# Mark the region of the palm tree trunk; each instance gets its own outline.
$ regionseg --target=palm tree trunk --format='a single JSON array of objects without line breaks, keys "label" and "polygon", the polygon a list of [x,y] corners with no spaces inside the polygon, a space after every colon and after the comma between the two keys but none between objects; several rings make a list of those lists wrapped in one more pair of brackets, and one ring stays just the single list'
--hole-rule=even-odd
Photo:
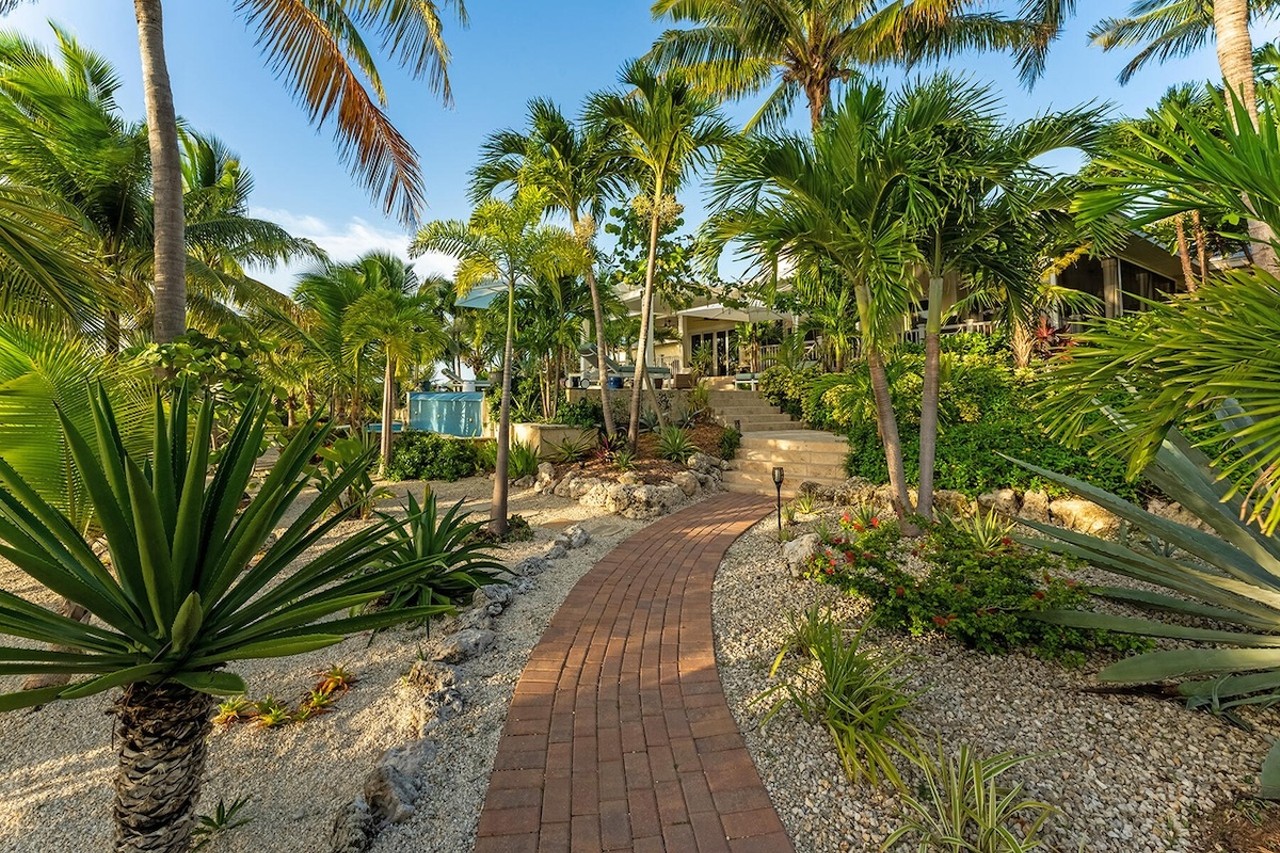
[{"label": "palm tree trunk", "polygon": [[[1217,56],[1226,86],[1234,96],[1240,99],[1255,127],[1258,123],[1257,103],[1252,56],[1252,42],[1248,27],[1249,17],[1247,0],[1217,0],[1213,4],[1214,23]],[[1273,276],[1280,276],[1280,262],[1272,245],[1274,234],[1266,223],[1250,218],[1248,222],[1252,253],[1255,264]],[[1246,195],[1244,199],[1247,208],[1253,208]]]},{"label": "palm tree trunk", "polygon": [[1193,235],[1196,243],[1197,257],[1200,270],[1199,284],[1205,284],[1209,268],[1208,259],[1207,236],[1201,213],[1198,209],[1193,209],[1191,214],[1192,218]]},{"label": "palm tree trunk", "polygon": [[940,378],[940,336],[944,279],[940,268],[936,265],[929,282],[927,315],[925,334],[925,351],[921,411],[919,457],[919,480],[917,506],[918,514],[928,520],[933,520],[933,487],[938,429]]},{"label": "palm tree trunk", "polygon": [[1020,317],[1012,317],[1011,322],[1010,345],[1016,368],[1026,368],[1030,366],[1033,347],[1033,338],[1029,327],[1024,318]]},{"label": "palm tree trunk", "polygon": [[382,477],[386,476],[390,465],[393,442],[393,422],[395,398],[394,389],[394,361],[392,355],[388,351],[385,361],[381,433],[380,437],[382,464]]},{"label": "palm tree trunk", "polygon": [[[865,284],[860,283],[854,286],[861,324],[864,356],[868,366],[876,412],[877,426],[885,452],[892,494],[893,510],[898,517],[904,520],[914,512],[907,489],[900,436],[884,363],[870,323],[870,292]],[[903,533],[914,534],[914,525],[903,525]]]},{"label": "palm tree trunk", "polygon": [[[594,261],[591,238],[586,238],[585,245],[588,255],[588,261],[585,271],[585,278],[591,296],[595,329],[596,358],[600,389],[600,400],[602,405],[604,430],[607,437],[612,437],[616,430],[610,405],[608,386],[607,342],[605,333],[603,304],[594,267]],[[580,230],[580,222],[576,211],[570,211],[570,223],[574,233],[578,234]]]},{"label": "palm tree trunk", "polygon": [[113,811],[116,853],[183,853],[189,849],[206,757],[206,738],[210,728],[211,697],[168,681],[157,686],[139,682],[128,686],[114,708],[117,721],[116,734],[120,744]]},{"label": "palm tree trunk", "polygon": [[182,177],[176,116],[165,56],[161,0],[134,0],[139,39],[152,175],[154,210],[154,339],[161,343],[169,342],[186,332],[185,240]]},{"label": "palm tree trunk", "polygon": [[1178,214],[1174,219],[1176,237],[1179,257],[1186,287],[1189,292],[1196,291],[1197,281],[1192,267],[1188,240],[1185,225],[1185,214]]},{"label": "palm tree trunk", "polygon": [[646,352],[648,337],[650,333],[657,250],[660,231],[660,211],[663,187],[663,182],[660,177],[655,184],[651,214],[651,223],[646,270],[645,286],[642,294],[639,338],[636,348],[636,365],[634,374],[628,434],[629,440],[634,447],[638,441],[639,429],[640,401],[644,381],[647,375]]},{"label": "palm tree trunk", "polygon": [[502,374],[502,389],[499,416],[494,483],[490,516],[490,529],[495,535],[502,536],[506,534],[508,526],[508,482],[510,443],[510,417],[514,324],[515,279],[513,275],[508,279],[507,298],[507,317]]}]

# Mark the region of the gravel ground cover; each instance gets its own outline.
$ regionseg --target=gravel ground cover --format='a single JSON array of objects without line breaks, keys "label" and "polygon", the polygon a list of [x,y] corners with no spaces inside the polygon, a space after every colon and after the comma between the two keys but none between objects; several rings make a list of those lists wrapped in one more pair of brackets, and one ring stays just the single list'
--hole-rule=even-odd
[{"label": "gravel ground cover", "polygon": [[[266,694],[295,703],[315,681],[317,672],[339,663],[360,679],[330,712],[302,724],[265,730],[244,725],[213,733],[200,812],[211,813],[219,802],[252,797],[244,812],[253,820],[203,848],[210,853],[256,849],[313,853],[328,850],[327,838],[336,810],[358,793],[367,774],[383,751],[417,735],[422,697],[403,685],[402,678],[419,657],[430,657],[441,631],[417,629],[354,637],[337,646],[307,655],[239,664],[254,699]],[[510,511],[524,515],[535,527],[535,540],[510,544],[500,558],[510,566],[527,556],[545,553],[559,528],[577,522],[592,533],[592,541],[555,562],[493,622],[498,638],[494,649],[458,666],[458,681],[468,710],[429,733],[439,746],[414,817],[377,838],[375,851],[469,851],[513,688],[530,650],[570,588],[614,544],[644,526],[645,522],[598,516],[600,512],[554,496],[515,492]],[[55,703],[39,711],[0,714],[0,849],[13,853],[77,853],[110,849],[111,784],[115,765],[110,694],[77,702]],[[475,478],[452,484],[434,484],[442,505],[464,498],[471,509],[487,511],[491,480]],[[39,591],[11,566],[0,564],[0,586],[40,600]],[[396,493],[422,492],[423,483],[393,484]],[[350,521],[333,532],[336,542],[362,523]],[[0,679],[0,689],[14,689],[13,679]]]},{"label": "gravel ground cover", "polygon": [[[873,633],[870,643],[911,656],[902,669],[914,688],[922,691],[911,716],[928,742],[940,737],[944,744],[971,743],[984,754],[1009,750],[1038,757],[1008,773],[1027,783],[1028,793],[1060,807],[1045,836],[1052,850],[1095,853],[1167,853],[1199,850],[1196,826],[1214,806],[1251,791],[1262,760],[1279,727],[1273,713],[1249,715],[1257,730],[1250,733],[1213,717],[1152,696],[1090,692],[1101,686],[1093,676],[1106,662],[1098,659],[1074,670],[1023,655],[990,656],[968,650],[941,636],[913,638],[897,634]],[[714,612],[718,664],[725,692],[757,766],[798,851],[875,851],[898,824],[899,804],[892,791],[849,786],[826,731],[786,709],[761,730],[764,705],[751,700],[770,685],[767,672],[787,632],[787,615],[818,603],[829,605],[852,625],[861,624],[869,605],[828,586],[789,577],[770,520],[756,526],[729,550],[715,581]],[[1098,583],[1106,573],[1087,569],[1079,579]]]}]

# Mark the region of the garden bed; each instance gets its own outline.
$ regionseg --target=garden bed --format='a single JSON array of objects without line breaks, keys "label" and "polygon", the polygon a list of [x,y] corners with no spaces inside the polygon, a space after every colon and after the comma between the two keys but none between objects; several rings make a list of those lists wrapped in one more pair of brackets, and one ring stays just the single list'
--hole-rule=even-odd
[{"label": "garden bed", "polygon": [[[1161,853],[1206,850],[1197,839],[1211,809],[1250,792],[1277,727],[1271,713],[1245,715],[1257,728],[1250,733],[1205,713],[1187,711],[1180,703],[1134,691],[1100,693],[1095,673],[1114,657],[1092,653],[1081,666],[1069,667],[1021,652],[996,656],[970,650],[938,630],[917,636],[874,628],[864,642],[873,649],[909,656],[900,666],[910,691],[921,691],[906,715],[930,746],[938,739],[951,751],[966,742],[986,756],[1007,750],[1036,757],[1008,772],[1007,781],[1024,781],[1029,795],[1058,807],[1044,834],[1050,849],[1096,853]],[[806,721],[787,706],[762,730],[766,704],[752,700],[775,683],[768,672],[789,631],[788,614],[821,602],[852,627],[862,624],[871,610],[869,602],[833,586],[790,576],[770,520],[758,525],[730,549],[716,577],[714,607],[718,665],[726,694],[757,766],[798,851],[874,851],[901,822],[902,803],[892,788],[849,784],[825,727]],[[1061,572],[1065,578],[1095,583],[1125,582],[1092,569]],[[826,524],[837,525],[841,513],[829,511]]]}]

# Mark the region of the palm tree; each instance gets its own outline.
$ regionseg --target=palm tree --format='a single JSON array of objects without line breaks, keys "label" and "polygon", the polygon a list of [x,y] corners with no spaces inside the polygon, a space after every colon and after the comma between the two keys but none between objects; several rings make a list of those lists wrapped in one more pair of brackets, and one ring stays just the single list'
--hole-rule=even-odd
[{"label": "palm tree", "polygon": [[[409,222],[423,207],[422,181],[416,153],[385,115],[386,93],[362,31],[374,30],[386,52],[417,78],[425,77],[430,89],[448,103],[452,98],[447,71],[450,55],[442,36],[441,5],[455,9],[462,24],[467,23],[463,0],[403,2],[369,2],[365,0],[338,0],[324,4],[322,12],[298,0],[245,0],[235,6],[248,24],[254,27],[274,69],[287,80],[317,125],[333,119],[341,158],[348,161],[370,191],[383,193],[384,207]],[[155,252],[156,340],[167,343],[186,330],[184,224],[181,159],[178,127],[165,54],[161,0],[134,0],[140,48],[155,210]]]},{"label": "palm tree", "polygon": [[504,130],[491,135],[483,146],[480,165],[473,171],[472,196],[476,203],[503,186],[534,186],[545,190],[552,210],[566,214],[572,231],[592,259],[584,272],[591,295],[605,432],[610,437],[615,431],[605,378],[608,374],[603,305],[595,270],[594,240],[598,222],[604,217],[606,200],[621,193],[629,162],[624,158],[615,126],[569,121],[553,102],[537,98],[528,105],[528,131]]},{"label": "palm tree", "polygon": [[925,111],[895,111],[886,91],[878,83],[850,87],[843,101],[809,139],[795,134],[750,135],[728,149],[711,181],[713,214],[704,228],[709,243],[722,247],[734,242],[767,273],[781,260],[814,276],[824,269],[837,270],[853,293],[858,314],[862,353],[869,370],[879,433],[884,445],[895,512],[905,519],[913,510],[906,483],[897,418],[893,408],[885,364],[885,345],[899,336],[904,315],[916,299],[915,269],[922,260],[916,241],[915,223],[921,221],[932,199],[914,171],[912,141],[939,125],[942,117]]},{"label": "palm tree", "polygon": [[660,73],[654,64],[639,59],[625,65],[620,80],[630,91],[593,95],[587,111],[592,121],[615,128],[628,158],[633,161],[649,224],[649,235],[645,282],[640,309],[640,335],[636,354],[628,436],[633,445],[638,440],[641,393],[648,375],[646,362],[648,343],[652,335],[652,315],[658,243],[665,213],[675,206],[674,195],[682,180],[705,163],[711,155],[734,136],[711,99],[697,92],[680,72]]},{"label": "palm tree", "polygon": [[1010,309],[1027,311],[1039,280],[1037,268],[1044,238],[1070,217],[1070,208],[1079,183],[1036,165],[1035,160],[1051,152],[1071,148],[1092,150],[1101,132],[1101,109],[1089,108],[1045,114],[1014,126],[1001,126],[996,99],[989,89],[964,83],[944,74],[909,90],[901,98],[897,111],[932,115],[937,124],[910,143],[915,161],[909,168],[926,183],[932,199],[928,215],[917,224],[917,241],[928,275],[920,439],[918,514],[932,519],[934,467],[938,430],[944,285],[947,276],[964,277],[999,287]]},{"label": "palm tree", "polygon": [[420,285],[411,265],[385,253],[372,253],[356,262],[363,274],[366,290],[350,308],[349,336],[352,348],[374,347],[381,350],[384,362],[383,392],[380,443],[382,469],[384,476],[390,464],[393,439],[393,422],[396,398],[395,387],[398,366],[417,364],[432,359],[445,348],[442,324],[430,313],[428,299],[418,292]]},{"label": "palm tree", "polygon": [[[1214,39],[1220,69],[1231,98],[1238,98],[1244,106],[1246,118],[1256,126],[1259,120],[1254,72],[1253,46],[1249,28],[1250,22],[1270,18],[1280,11],[1280,2],[1269,0],[1135,0],[1127,17],[1102,19],[1090,32],[1090,37],[1105,50],[1142,46],[1121,72],[1120,81],[1125,83],[1148,62],[1189,55]],[[1274,275],[1280,275],[1280,261],[1273,246],[1274,232],[1256,217],[1248,218],[1254,262]],[[1234,112],[1227,117],[1235,121]]]},{"label": "palm tree", "polygon": [[501,398],[498,425],[496,470],[490,518],[490,529],[499,536],[506,533],[508,521],[508,463],[510,448],[510,423],[515,330],[516,291],[536,280],[581,272],[589,262],[578,239],[562,228],[541,223],[551,202],[546,191],[526,186],[510,202],[491,198],[477,205],[469,221],[439,220],[427,224],[418,232],[409,251],[414,255],[436,250],[459,259],[455,280],[460,293],[465,293],[484,283],[498,283],[506,289],[506,317],[502,364]]},{"label": "palm tree", "polygon": [[837,84],[846,84],[857,78],[863,68],[888,64],[903,65],[947,56],[966,50],[1013,50],[1023,79],[1030,82],[1040,74],[1048,46],[1057,35],[1066,4],[1058,0],[1024,3],[1020,17],[1010,17],[981,8],[988,4],[967,0],[946,3],[912,0],[654,0],[653,17],[696,24],[693,28],[668,30],[656,43],[651,54],[663,68],[682,68],[705,90],[720,98],[737,99],[770,90],[763,105],[747,126],[777,127],[801,94],[807,102],[812,129],[819,125]]},{"label": "palm tree", "polygon": [[[60,418],[77,477],[89,490],[106,550],[102,554],[63,512],[40,497],[10,465],[0,461],[0,538],[6,559],[40,585],[84,608],[94,619],[83,622],[57,614],[36,602],[6,591],[0,613],[0,633],[19,641],[0,650],[6,674],[60,674],[78,681],[0,695],[0,711],[92,696],[124,688],[114,705],[119,752],[114,808],[115,850],[179,853],[189,848],[202,781],[213,696],[244,693],[244,680],[225,668],[238,660],[288,656],[330,646],[350,634],[432,616],[445,608],[431,606],[347,616],[443,558],[400,563],[386,559],[397,522],[387,519],[360,530],[313,559],[306,556],[356,509],[323,516],[362,468],[354,465],[324,488],[274,543],[267,542],[311,478],[311,457],[325,442],[328,432],[311,423],[283,449],[271,473],[243,510],[239,508],[265,435],[269,404],[255,399],[245,409],[209,477],[214,404],[207,400],[192,425],[186,391],[178,392],[167,411],[160,397],[154,399],[153,444],[149,454],[127,450],[119,441],[119,418],[104,394],[95,396],[91,432]],[[67,649],[32,648],[30,640]]]}]

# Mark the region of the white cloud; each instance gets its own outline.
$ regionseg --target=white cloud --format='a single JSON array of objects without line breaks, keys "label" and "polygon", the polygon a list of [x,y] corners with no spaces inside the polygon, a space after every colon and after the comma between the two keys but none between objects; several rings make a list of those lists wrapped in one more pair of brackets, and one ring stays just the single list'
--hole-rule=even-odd
[{"label": "white cloud", "polygon": [[[370,251],[388,251],[408,260],[409,235],[388,229],[379,229],[362,218],[354,217],[343,224],[335,225],[313,215],[298,215],[286,210],[262,208],[251,208],[248,215],[277,223],[295,236],[310,239],[327,252],[332,260],[341,262],[353,260]],[[420,275],[441,275],[452,278],[458,262],[448,255],[433,252],[416,259],[413,264]],[[258,277],[276,289],[286,293],[291,291],[296,275],[307,266],[305,262],[271,271],[258,271]]]}]

